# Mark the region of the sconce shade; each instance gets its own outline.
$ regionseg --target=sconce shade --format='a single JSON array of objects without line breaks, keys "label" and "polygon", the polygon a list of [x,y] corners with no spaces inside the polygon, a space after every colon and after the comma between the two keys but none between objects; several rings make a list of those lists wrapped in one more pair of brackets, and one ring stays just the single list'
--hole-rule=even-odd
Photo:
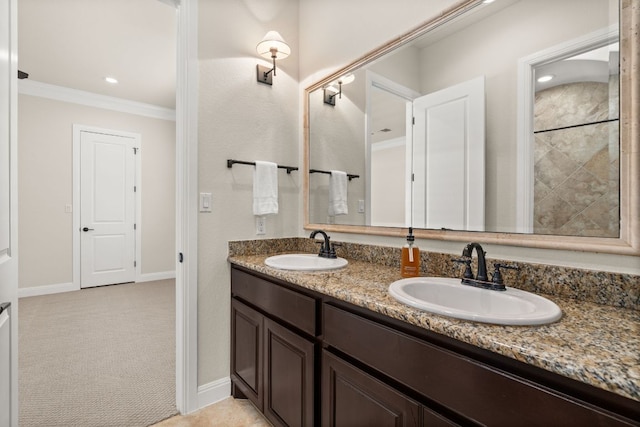
[{"label": "sconce shade", "polygon": [[[335,106],[335,99],[337,95],[341,100],[342,90],[342,86],[352,83],[355,79],[355,75],[352,73],[350,73],[340,77],[334,81],[324,88],[323,93],[324,103],[328,105]],[[338,88],[335,87],[337,84]]]},{"label": "sconce shade", "polygon": [[[273,54],[278,59],[283,59],[289,56],[291,52],[291,49],[278,32],[273,30],[268,32],[257,46],[256,49],[257,53],[265,58],[270,59],[274,58]],[[275,53],[271,51],[275,48]]]},{"label": "sconce shade", "polygon": [[337,83],[344,85],[346,85],[352,83],[355,79],[355,75],[351,73],[340,77],[337,81]]}]

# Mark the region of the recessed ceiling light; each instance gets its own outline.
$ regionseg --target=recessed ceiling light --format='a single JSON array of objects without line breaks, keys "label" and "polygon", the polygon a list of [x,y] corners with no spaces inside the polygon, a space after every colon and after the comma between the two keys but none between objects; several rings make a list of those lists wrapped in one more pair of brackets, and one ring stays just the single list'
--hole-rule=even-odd
[{"label": "recessed ceiling light", "polygon": [[542,83],[547,82],[551,80],[556,76],[552,75],[544,75],[537,79],[538,82]]},{"label": "recessed ceiling light", "polygon": [[483,3],[485,4],[489,4],[494,2],[496,0],[484,0]]},{"label": "recessed ceiling light", "polygon": [[112,84],[117,84],[118,82],[118,80],[116,78],[112,77],[105,77],[105,81]]}]

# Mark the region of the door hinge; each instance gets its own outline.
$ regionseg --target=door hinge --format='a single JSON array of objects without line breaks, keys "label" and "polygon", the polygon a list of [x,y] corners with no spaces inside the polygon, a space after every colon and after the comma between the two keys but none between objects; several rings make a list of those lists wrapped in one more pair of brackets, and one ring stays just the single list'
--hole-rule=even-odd
[{"label": "door hinge", "polygon": [[136,191],[137,193],[137,186],[135,186],[133,188],[135,193]]},{"label": "door hinge", "polygon": [[415,180],[415,175],[413,172],[411,175],[411,181],[414,182]]},{"label": "door hinge", "polygon": [[415,125],[415,117],[412,117],[412,125]]},{"label": "door hinge", "polygon": [[178,259],[180,263],[183,263],[184,257],[183,258],[183,253],[180,252],[178,255]]},{"label": "door hinge", "polygon": [[139,148],[135,147],[133,147],[134,155],[136,155]]},{"label": "door hinge", "polygon": [[136,230],[137,228],[137,224],[134,223],[133,225],[133,229]]},{"label": "door hinge", "polygon": [[137,265],[137,263],[134,259],[134,267],[138,266]]}]

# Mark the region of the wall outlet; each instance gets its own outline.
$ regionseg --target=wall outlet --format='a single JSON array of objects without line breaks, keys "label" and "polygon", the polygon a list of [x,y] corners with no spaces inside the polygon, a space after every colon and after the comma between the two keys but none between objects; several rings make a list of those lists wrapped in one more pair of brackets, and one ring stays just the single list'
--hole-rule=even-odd
[{"label": "wall outlet", "polygon": [[72,205],[70,204],[66,204],[65,207],[65,213],[72,213]]},{"label": "wall outlet", "polygon": [[266,233],[266,217],[262,216],[258,216],[257,218],[256,216],[256,235],[265,235]]},{"label": "wall outlet", "polygon": [[361,199],[359,200],[358,201],[358,213],[364,213],[365,211],[365,201]]}]

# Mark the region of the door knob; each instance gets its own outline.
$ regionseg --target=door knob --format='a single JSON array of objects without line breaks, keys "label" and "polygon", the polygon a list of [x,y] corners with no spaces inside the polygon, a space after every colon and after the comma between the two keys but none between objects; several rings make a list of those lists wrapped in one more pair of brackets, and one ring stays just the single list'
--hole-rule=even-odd
[{"label": "door knob", "polygon": [[85,227],[81,229],[83,230],[81,231],[86,232],[91,231],[95,229],[91,228]]}]

